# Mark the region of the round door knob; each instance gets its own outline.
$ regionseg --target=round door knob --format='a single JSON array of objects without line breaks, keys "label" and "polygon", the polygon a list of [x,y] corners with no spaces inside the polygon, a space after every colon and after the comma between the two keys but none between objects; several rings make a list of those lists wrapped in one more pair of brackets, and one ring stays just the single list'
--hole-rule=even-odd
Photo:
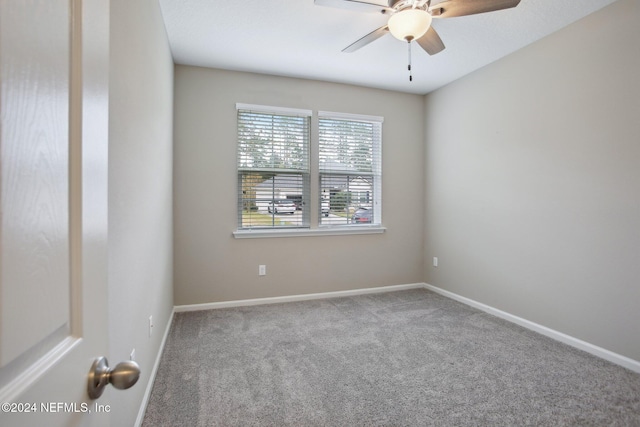
[{"label": "round door knob", "polygon": [[127,389],[133,386],[139,378],[140,374],[140,369],[138,364],[134,361],[127,361],[119,363],[112,369],[109,368],[107,359],[104,357],[95,358],[89,373],[88,384],[88,394],[91,399],[96,399],[101,396],[105,388],[109,383],[118,389]]}]

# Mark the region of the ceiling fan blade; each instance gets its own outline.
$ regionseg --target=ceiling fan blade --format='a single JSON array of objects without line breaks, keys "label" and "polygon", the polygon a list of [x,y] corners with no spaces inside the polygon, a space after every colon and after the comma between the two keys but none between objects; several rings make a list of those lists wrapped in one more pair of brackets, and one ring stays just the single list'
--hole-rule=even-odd
[{"label": "ceiling fan blade", "polygon": [[373,12],[382,13],[393,12],[394,10],[388,7],[377,4],[364,1],[352,0],[314,0],[315,5],[338,8],[356,11],[367,12]]},{"label": "ceiling fan blade", "polygon": [[438,17],[445,18],[470,15],[489,12],[516,7],[520,2],[520,0],[444,0],[438,2],[432,3],[429,9],[433,17]]},{"label": "ceiling fan blade", "polygon": [[445,46],[435,29],[431,26],[425,34],[415,41],[430,55],[433,55],[438,53],[445,49]]},{"label": "ceiling fan blade", "polygon": [[342,52],[350,53],[355,51],[376,40],[389,32],[387,24],[384,26],[379,28],[368,34],[363,37],[342,50]]}]

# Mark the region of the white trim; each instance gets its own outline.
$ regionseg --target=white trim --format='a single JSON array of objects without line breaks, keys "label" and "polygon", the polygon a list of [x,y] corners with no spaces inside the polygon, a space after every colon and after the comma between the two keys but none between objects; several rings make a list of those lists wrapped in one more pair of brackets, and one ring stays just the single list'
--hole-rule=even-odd
[{"label": "white trim", "polygon": [[82,341],[82,338],[68,336],[26,369],[23,372],[0,389],[0,402],[15,402],[25,390],[33,385],[41,378],[55,365],[59,362],[73,349]]},{"label": "white trim", "polygon": [[297,295],[277,297],[251,299],[187,305],[174,306],[174,312],[184,312],[269,304],[332,298],[379,293],[398,291],[410,289],[424,288],[444,296],[531,330],[626,368],[640,374],[640,362],[619,354],[533,322],[500,310],[476,301],[425,283],[413,283],[415,284],[397,285],[341,291]]},{"label": "white trim", "polygon": [[287,114],[294,115],[305,116],[312,117],[312,110],[283,107],[271,106],[248,104],[240,103],[236,103],[236,110],[245,110],[254,112],[258,112],[280,114]]},{"label": "white trim", "polygon": [[186,312],[225,308],[250,306],[290,302],[343,297],[370,294],[391,292],[412,289],[424,288],[424,283],[417,283],[413,284],[396,285],[341,291],[337,291],[276,297],[239,300],[200,304],[184,305],[174,306],[174,312]]},{"label": "white trim", "polygon": [[363,226],[353,225],[355,226],[333,227],[306,229],[254,229],[238,230],[233,232],[233,236],[238,239],[256,238],[300,237],[319,236],[354,235],[371,234],[380,234],[386,231],[386,227],[374,226]]},{"label": "white trim", "polygon": [[425,288],[444,296],[508,321],[566,344],[626,368],[635,372],[640,373],[640,362],[589,343],[536,323],[511,314],[443,289],[428,284],[424,284]]},{"label": "white trim", "polygon": [[341,119],[359,121],[375,122],[384,123],[384,117],[380,116],[366,115],[349,113],[333,112],[322,111],[318,111],[318,118],[326,118]]},{"label": "white trim", "polygon": [[[413,284],[399,285],[351,290],[278,297],[241,300],[202,304],[183,305],[175,306],[173,313],[248,306],[310,300],[380,293],[422,288],[432,291],[444,296],[521,326],[606,360],[640,374],[640,362],[559,332],[519,317],[440,288],[424,283],[415,283]],[[172,323],[171,320],[168,325],[148,387],[148,391],[145,395],[144,403],[135,426],[139,427],[144,415],[149,394],[152,387],[169,328]]]},{"label": "white trim", "polygon": [[175,311],[175,307],[174,307],[166,326],[164,335],[159,348],[157,354],[145,391],[134,426],[139,427],[142,425],[148,404],[155,381],[160,362],[171,327]]}]

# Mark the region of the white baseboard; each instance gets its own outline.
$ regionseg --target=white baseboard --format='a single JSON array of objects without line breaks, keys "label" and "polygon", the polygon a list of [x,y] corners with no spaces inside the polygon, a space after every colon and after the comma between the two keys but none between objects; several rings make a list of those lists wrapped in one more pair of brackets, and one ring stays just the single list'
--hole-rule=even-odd
[{"label": "white baseboard", "polygon": [[350,290],[285,296],[229,301],[210,303],[174,306],[174,312],[183,312],[236,307],[290,302],[332,298],[398,291],[410,289],[424,288],[424,283],[416,283],[414,284],[397,285]]},{"label": "white baseboard", "polygon": [[589,343],[541,325],[473,300],[434,286],[428,284],[424,284],[425,288],[444,296],[478,309],[485,312],[536,332],[591,354],[626,368],[635,372],[640,373],[640,362]]},{"label": "white baseboard", "polygon": [[160,362],[170,330],[175,312],[175,308],[173,309],[167,323],[163,337],[151,372],[143,398],[139,410],[134,427],[140,427],[142,424],[153,387]]},{"label": "white baseboard", "polygon": [[[636,372],[640,374],[640,361],[635,360],[608,350],[525,319],[443,289],[424,283],[416,283],[412,284],[397,285],[341,291],[263,298],[240,300],[200,304],[174,306],[174,313],[236,307],[302,301],[379,293],[421,288],[427,289],[495,316],[516,324],[611,362]],[[146,407],[147,394],[145,394],[144,406]],[[156,365],[152,377],[155,378]],[[161,347],[164,348],[164,339]],[[150,394],[150,387],[147,393]]]}]

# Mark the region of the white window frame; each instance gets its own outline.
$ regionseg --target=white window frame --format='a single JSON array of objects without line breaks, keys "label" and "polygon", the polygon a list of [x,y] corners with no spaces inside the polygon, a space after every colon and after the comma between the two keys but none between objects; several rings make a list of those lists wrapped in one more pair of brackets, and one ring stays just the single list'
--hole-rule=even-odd
[{"label": "white window frame", "polygon": [[[307,110],[247,104],[236,104],[238,137],[237,146],[237,211],[238,231],[254,230],[309,229],[310,195],[310,136],[312,111]],[[299,133],[300,128],[296,126],[294,135],[303,137],[302,152],[299,156],[292,157],[288,154],[282,158],[291,159],[299,159],[300,164],[284,165],[250,166],[254,159],[241,153],[240,123],[240,116],[244,113],[253,116],[265,115],[267,119],[266,123],[259,119],[250,122],[253,129],[264,129],[263,123],[270,124],[268,116],[291,118],[297,120],[302,117],[305,121],[305,132]],[[275,186],[270,198],[260,198],[255,194],[247,198],[243,193],[243,183],[250,174],[258,174],[264,180],[264,175],[272,175],[271,179],[274,186],[277,180],[287,183],[293,183],[292,189],[299,190],[301,197],[302,211],[300,216],[295,218],[298,222],[291,225],[280,225],[280,218],[276,218],[276,208],[268,200],[275,201]],[[244,210],[247,200],[251,201],[251,208],[268,210],[272,217],[272,225],[262,224],[250,226],[244,226]],[[272,140],[267,147],[283,150],[288,145],[282,145],[282,141]],[[273,133],[277,128],[281,135],[289,134],[288,126],[283,127],[280,121],[280,126],[276,128],[265,128]],[[255,215],[259,218],[258,224],[263,221],[262,215],[257,211],[249,210],[248,219]],[[278,151],[276,155],[284,152]]]},{"label": "white window frame", "polygon": [[[321,228],[340,228],[347,227],[352,229],[358,227],[381,227],[382,223],[382,129],[384,118],[380,116],[376,116],[346,113],[336,112],[318,111],[318,122],[322,119],[352,122],[361,122],[372,126],[372,141],[371,152],[372,158],[370,163],[362,163],[361,166],[369,166],[372,168],[368,171],[354,169],[350,170],[340,166],[324,168],[321,164],[318,171],[319,179],[319,185],[322,186],[322,176],[340,176],[356,178],[358,177],[362,180],[372,180],[372,188],[370,197],[373,199],[369,207],[373,210],[373,220],[371,224],[357,224],[351,223],[335,225],[336,224],[322,224],[321,217],[319,221]],[[326,196],[320,187],[319,204],[322,205],[323,200]],[[318,137],[318,151],[320,151],[322,142],[319,134]],[[318,124],[318,130],[320,130],[320,124]],[[351,211],[347,216],[351,216]]]},{"label": "white window frame", "polygon": [[[373,122],[379,123],[379,139],[374,146],[374,156],[378,157],[374,188],[374,217],[378,220],[373,224],[363,224],[319,225],[321,221],[320,217],[313,223],[306,222],[305,226],[301,227],[273,228],[242,228],[240,193],[242,184],[238,181],[238,187],[236,192],[238,200],[238,228],[233,232],[233,236],[238,239],[255,238],[328,236],[348,235],[377,234],[386,232],[386,228],[382,226],[382,181],[381,177],[382,145],[382,125],[384,118],[379,116],[361,115],[357,114],[319,111],[315,117],[312,110],[283,107],[236,103],[236,110],[247,110],[271,114],[294,115],[305,115],[311,118],[310,127],[310,146],[308,151],[311,168],[311,182],[316,181],[320,190],[320,177],[318,153],[318,118],[324,118]],[[314,190],[310,190],[309,204],[310,211],[316,211],[321,216],[321,195],[313,199]],[[238,166],[237,171],[239,176],[240,170]],[[316,218],[312,213],[311,218]]]}]

